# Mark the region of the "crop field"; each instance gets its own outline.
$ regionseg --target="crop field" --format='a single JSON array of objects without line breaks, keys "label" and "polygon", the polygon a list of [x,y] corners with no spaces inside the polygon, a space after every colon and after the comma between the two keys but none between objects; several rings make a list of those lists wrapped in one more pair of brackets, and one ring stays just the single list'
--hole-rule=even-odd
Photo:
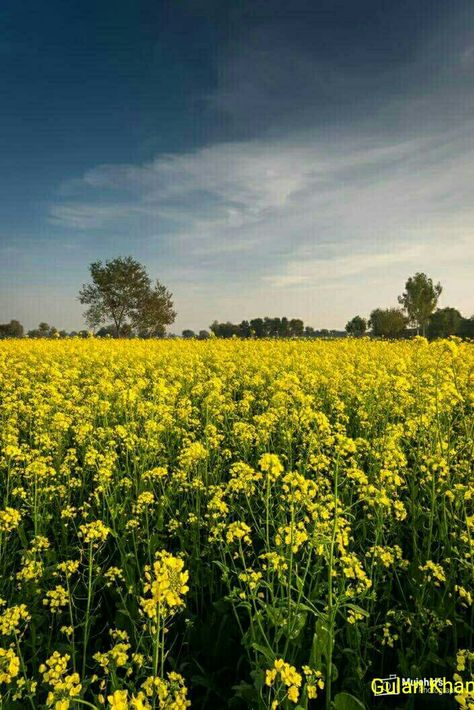
[{"label": "crop field", "polygon": [[[412,678],[437,677],[466,682],[474,669],[473,635],[474,437],[474,345],[457,340],[380,342],[367,340],[321,341],[110,341],[93,339],[57,341],[3,341],[0,346],[0,708],[92,708],[137,709],[232,708],[272,709],[408,707],[409,698],[374,698],[371,680],[395,675]],[[474,707],[474,694],[459,692],[425,707]]]}]

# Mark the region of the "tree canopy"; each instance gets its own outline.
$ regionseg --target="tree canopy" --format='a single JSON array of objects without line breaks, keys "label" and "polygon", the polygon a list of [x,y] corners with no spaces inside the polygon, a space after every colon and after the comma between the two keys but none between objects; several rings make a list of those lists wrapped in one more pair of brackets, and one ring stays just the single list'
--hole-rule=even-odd
[{"label": "tree canopy", "polygon": [[18,320],[13,319],[8,323],[0,324],[0,338],[19,338],[23,337],[24,333],[24,329],[22,325]]},{"label": "tree canopy", "polygon": [[372,311],[369,322],[371,328],[372,334],[377,337],[397,338],[401,336],[406,329],[407,319],[401,309],[394,308],[382,309],[379,308]]},{"label": "tree canopy", "polygon": [[357,337],[363,336],[367,329],[367,320],[356,314],[346,325],[346,330],[348,334]]},{"label": "tree canopy", "polygon": [[405,285],[405,291],[398,299],[399,303],[403,306],[409,318],[409,322],[416,326],[418,334],[421,330],[422,335],[426,335],[426,328],[430,318],[436,307],[440,295],[442,291],[442,287],[439,282],[435,285],[432,280],[425,273],[417,272],[413,277],[409,277]]},{"label": "tree canopy", "polygon": [[457,335],[461,327],[463,319],[461,313],[456,309],[451,307],[447,307],[442,309],[437,309],[431,316],[428,324],[427,333],[429,338],[444,338],[453,335]]},{"label": "tree canopy", "polygon": [[227,338],[234,336],[244,338],[253,337],[258,338],[281,337],[302,337],[304,334],[304,322],[300,319],[288,319],[287,317],[263,318],[260,317],[249,320],[243,320],[238,325],[230,322],[222,323],[215,321],[209,327],[216,337]]},{"label": "tree canopy", "polygon": [[134,332],[141,337],[154,337],[164,335],[166,326],[174,322],[176,314],[173,308],[172,294],[158,281],[153,284],[145,269],[139,262],[129,256],[116,258],[105,262],[98,261],[89,265],[92,282],[83,286],[79,294],[79,299],[82,304],[89,306],[84,315],[89,327],[94,328],[112,321],[115,336],[117,337]]}]

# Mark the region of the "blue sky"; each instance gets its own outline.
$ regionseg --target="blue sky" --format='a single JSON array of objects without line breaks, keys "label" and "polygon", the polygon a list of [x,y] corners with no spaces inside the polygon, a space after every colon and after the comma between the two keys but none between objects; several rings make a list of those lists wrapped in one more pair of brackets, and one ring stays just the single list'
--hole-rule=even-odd
[{"label": "blue sky", "polygon": [[91,261],[132,254],[173,291],[178,318],[172,330],[206,328],[212,320],[238,320],[263,315],[299,316],[314,327],[342,327],[355,312],[366,316],[373,307],[394,305],[408,275],[422,269],[445,286],[441,304],[459,307],[467,316],[474,312],[472,277],[474,265],[474,6],[469,0],[443,1],[264,0],[70,1],[3,0],[1,10],[0,61],[0,321],[18,318],[29,328],[42,319],[67,330],[84,326],[77,294]]}]

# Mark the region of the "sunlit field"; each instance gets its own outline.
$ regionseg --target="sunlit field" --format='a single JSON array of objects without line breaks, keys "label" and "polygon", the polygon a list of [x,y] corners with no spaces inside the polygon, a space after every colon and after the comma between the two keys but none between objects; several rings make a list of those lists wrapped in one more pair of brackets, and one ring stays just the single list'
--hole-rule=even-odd
[{"label": "sunlit field", "polygon": [[[389,707],[387,698],[373,698],[371,680],[391,675],[470,680],[473,656],[473,463],[474,346],[457,340],[380,342],[365,340],[323,341],[101,341],[92,339],[61,341],[5,341],[0,344],[0,676],[1,708],[168,708],[335,708]],[[474,699],[459,693],[453,706],[474,707]],[[409,698],[398,697],[396,707],[405,707]]]}]

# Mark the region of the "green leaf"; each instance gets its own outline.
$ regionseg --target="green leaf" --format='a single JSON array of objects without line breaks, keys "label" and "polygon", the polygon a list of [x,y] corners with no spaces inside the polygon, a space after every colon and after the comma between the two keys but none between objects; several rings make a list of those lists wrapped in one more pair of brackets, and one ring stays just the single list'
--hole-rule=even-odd
[{"label": "green leaf", "polygon": [[330,639],[328,630],[323,619],[319,619],[316,624],[316,628],[314,633],[310,658],[310,666],[316,668],[321,668],[321,659],[323,658],[327,661],[330,645]]},{"label": "green leaf", "polygon": [[354,696],[350,694],[345,692],[341,692],[336,695],[333,702],[333,708],[336,710],[365,710],[365,705],[359,700]]},{"label": "green leaf", "polygon": [[262,654],[264,657],[269,663],[271,666],[273,663],[275,658],[273,654],[271,653],[269,649],[256,643],[252,643],[251,646],[252,648]]}]

